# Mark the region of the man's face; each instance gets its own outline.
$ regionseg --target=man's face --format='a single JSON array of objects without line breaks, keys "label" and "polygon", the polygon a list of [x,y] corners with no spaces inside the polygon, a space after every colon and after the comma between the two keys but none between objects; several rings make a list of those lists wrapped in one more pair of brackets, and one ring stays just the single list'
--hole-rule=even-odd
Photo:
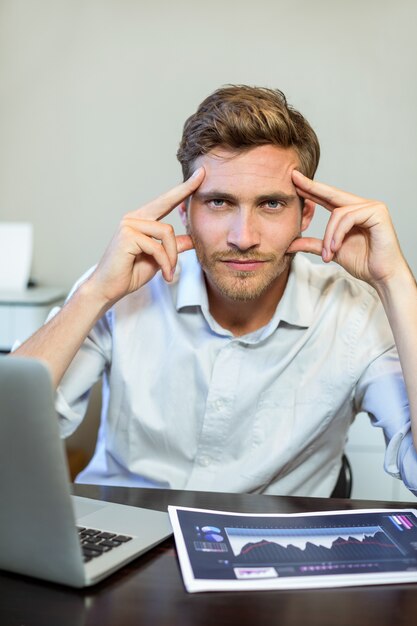
[{"label": "man's face", "polygon": [[290,244],[311,221],[313,210],[310,203],[302,209],[291,178],[291,172],[300,165],[295,150],[266,145],[237,154],[225,149],[218,148],[196,160],[195,169],[203,165],[206,173],[201,185],[190,199],[188,211],[184,203],[180,208],[180,212],[194,243],[198,259],[205,273],[209,293],[235,301],[255,300],[269,290],[283,288],[287,279],[291,256],[285,252]]}]

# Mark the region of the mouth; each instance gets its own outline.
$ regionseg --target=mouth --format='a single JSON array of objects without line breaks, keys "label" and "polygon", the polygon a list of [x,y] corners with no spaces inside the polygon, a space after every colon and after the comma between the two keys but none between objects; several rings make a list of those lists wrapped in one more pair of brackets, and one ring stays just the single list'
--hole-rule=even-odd
[{"label": "mouth", "polygon": [[231,270],[243,272],[253,272],[258,270],[265,266],[267,262],[266,260],[244,259],[226,259],[220,261]]}]

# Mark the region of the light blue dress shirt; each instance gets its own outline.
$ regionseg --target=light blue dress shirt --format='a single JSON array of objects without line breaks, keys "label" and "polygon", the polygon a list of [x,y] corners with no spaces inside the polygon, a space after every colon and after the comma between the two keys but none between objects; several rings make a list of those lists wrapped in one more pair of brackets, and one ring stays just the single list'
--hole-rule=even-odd
[{"label": "light blue dress shirt", "polygon": [[408,488],[417,489],[417,455],[412,445],[407,397],[392,334],[381,304],[374,290],[334,265],[317,265],[299,253],[294,259],[285,292],[269,324],[245,336],[235,337],[210,316],[204,279],[193,250],[181,255],[181,268],[170,285],[158,274],[144,287],[120,301],[96,324],[63,379],[56,397],[63,437],[72,433],[84,417],[91,386],[103,375],[103,408],[95,456],[79,476],[77,482],[232,492],[262,492],[270,494],[329,496],[337,479],[349,427],[357,412],[367,411],[376,426],[383,427],[387,443],[385,470],[396,476],[401,476]]}]

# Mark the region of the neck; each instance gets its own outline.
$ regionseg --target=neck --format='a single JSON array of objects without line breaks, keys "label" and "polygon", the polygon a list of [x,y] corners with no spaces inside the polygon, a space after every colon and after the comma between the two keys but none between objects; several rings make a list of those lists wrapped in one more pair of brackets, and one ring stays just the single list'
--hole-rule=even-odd
[{"label": "neck", "polygon": [[219,325],[223,328],[232,332],[234,336],[242,336],[255,331],[264,326],[271,320],[282,297],[288,279],[289,271],[289,267],[281,274],[280,274],[258,298],[251,300],[233,300],[223,294],[205,277],[206,282],[210,313]]}]

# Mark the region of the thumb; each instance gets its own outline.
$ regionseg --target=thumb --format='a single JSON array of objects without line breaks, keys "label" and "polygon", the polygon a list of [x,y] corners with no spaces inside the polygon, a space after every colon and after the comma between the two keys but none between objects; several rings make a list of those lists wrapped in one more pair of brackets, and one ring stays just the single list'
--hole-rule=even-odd
[{"label": "thumb", "polygon": [[178,253],[184,252],[188,250],[190,250],[194,248],[194,244],[190,235],[179,235],[177,237],[176,235],[177,249]]},{"label": "thumb", "polygon": [[315,254],[319,256],[322,256],[323,243],[321,239],[314,238],[310,237],[299,237],[294,240],[287,249],[287,253],[305,252]]}]

